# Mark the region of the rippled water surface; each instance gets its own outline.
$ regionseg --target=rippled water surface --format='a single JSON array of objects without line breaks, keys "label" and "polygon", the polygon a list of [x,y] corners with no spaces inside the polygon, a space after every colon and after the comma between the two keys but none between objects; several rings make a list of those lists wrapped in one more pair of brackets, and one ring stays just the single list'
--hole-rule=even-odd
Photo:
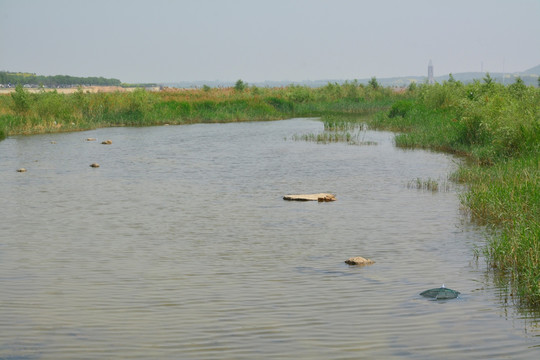
[{"label": "rippled water surface", "polygon": [[[390,132],[366,132],[364,140],[378,142],[376,146],[326,145],[291,140],[291,135],[322,131],[322,124],[315,120],[297,119],[273,122],[102,129],[87,132],[7,138],[0,145],[0,359],[257,359],[261,358],[330,359],[387,358],[433,359],[540,358],[539,319],[505,305],[501,293],[486,274],[484,261],[475,261],[475,248],[484,242],[483,233],[465,220],[454,184],[448,191],[430,192],[407,187],[412,179],[438,179],[442,184],[456,166],[455,159],[442,154],[395,149]],[[333,192],[339,201],[329,203],[283,201],[285,193]],[[434,301],[420,297],[419,292],[443,284],[462,293],[458,300]],[[346,265],[343,261],[352,256],[366,256],[377,262],[364,268]],[[21,166],[29,170],[23,174],[14,171]],[[104,139],[112,139],[112,145],[100,145]],[[94,161],[101,165],[97,170],[88,166]],[[96,142],[83,141],[88,137],[98,138]]]}]

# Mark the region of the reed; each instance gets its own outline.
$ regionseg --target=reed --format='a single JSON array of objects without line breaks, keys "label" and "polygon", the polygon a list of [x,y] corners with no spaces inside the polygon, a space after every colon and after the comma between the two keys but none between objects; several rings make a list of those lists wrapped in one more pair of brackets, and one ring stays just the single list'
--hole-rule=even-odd
[{"label": "reed", "polygon": [[436,179],[429,178],[427,179],[416,178],[416,179],[409,181],[407,185],[408,188],[414,188],[420,190],[435,192],[442,191],[448,191],[449,187],[447,183],[440,184]]},{"label": "reed", "polygon": [[365,138],[368,128],[366,124],[361,120],[365,117],[336,115],[325,115],[320,118],[324,126],[324,130],[320,133],[296,134],[292,136],[292,139],[298,141],[298,140],[307,141],[325,144],[339,142],[344,142],[351,145],[377,145],[377,143],[372,141],[366,141]]},{"label": "reed", "polygon": [[359,83],[347,83],[343,85],[333,84],[320,88],[312,88],[301,86],[291,86],[283,88],[269,88],[245,87],[240,91],[234,88],[170,89],[158,92],[150,92],[140,89],[130,92],[98,93],[85,93],[81,88],[75,94],[60,94],[55,91],[51,92],[29,93],[20,86],[10,95],[0,96],[0,127],[5,135],[30,134],[45,132],[82,130],[100,127],[115,126],[145,126],[165,124],[180,124],[200,122],[217,122],[250,121],[280,119],[290,117],[339,113],[362,114],[372,112],[389,106],[400,95],[383,88],[377,90],[365,88]]},{"label": "reed", "polygon": [[[506,274],[510,285],[509,290],[518,295],[517,300],[527,305],[540,306],[540,169],[540,89],[517,83],[506,87],[492,82],[476,82],[466,85],[454,81],[430,86],[421,86],[413,99],[395,102],[388,112],[376,114],[369,122],[370,127],[400,131],[395,140],[397,146],[425,148],[450,152],[465,156],[467,160],[452,178],[467,184],[468,189],[462,196],[462,201],[469,209],[472,219],[492,229],[490,239],[487,243],[484,252],[490,265]],[[418,178],[416,186],[420,188],[433,187]]]}]

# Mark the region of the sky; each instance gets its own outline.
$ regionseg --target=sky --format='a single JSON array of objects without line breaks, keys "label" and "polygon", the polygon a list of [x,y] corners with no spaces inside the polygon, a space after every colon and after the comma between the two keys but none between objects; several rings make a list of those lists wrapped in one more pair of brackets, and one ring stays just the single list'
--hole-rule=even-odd
[{"label": "sky", "polygon": [[429,61],[433,62],[435,76],[475,71],[504,72],[523,71],[540,64],[540,0],[214,0],[0,0],[0,70],[29,72],[43,75],[100,76],[119,79],[126,83],[198,81],[233,81],[241,79],[247,82],[321,80],[326,79],[345,80],[426,75]]}]

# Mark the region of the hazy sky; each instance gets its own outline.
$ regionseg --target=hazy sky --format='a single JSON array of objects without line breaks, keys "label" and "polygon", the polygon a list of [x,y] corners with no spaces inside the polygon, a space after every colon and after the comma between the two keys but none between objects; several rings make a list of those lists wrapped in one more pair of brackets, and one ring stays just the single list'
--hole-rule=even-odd
[{"label": "hazy sky", "polygon": [[45,75],[101,76],[117,78],[125,82],[164,82],[206,80],[243,80],[249,82],[276,80],[360,79],[375,76],[379,78],[410,75],[427,75],[427,63],[432,59],[436,75],[481,70],[493,72],[509,72],[522,71],[540,64],[540,0],[238,0],[0,0],[0,70],[32,72]]}]

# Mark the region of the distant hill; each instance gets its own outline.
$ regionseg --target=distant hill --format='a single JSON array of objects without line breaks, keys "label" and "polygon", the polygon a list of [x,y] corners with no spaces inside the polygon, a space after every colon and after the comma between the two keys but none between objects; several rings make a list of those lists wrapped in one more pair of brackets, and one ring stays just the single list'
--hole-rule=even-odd
[{"label": "distant hill", "polygon": [[[489,73],[491,78],[500,83],[510,84],[514,82],[519,75],[526,85],[538,86],[538,78],[540,74],[540,65],[522,72],[510,73],[505,73],[503,78],[503,73]],[[253,85],[261,87],[280,87],[294,84],[312,87],[319,87],[327,85],[329,83],[337,83],[341,84],[352,80],[334,79],[325,79],[323,80],[285,81],[269,81],[249,83],[248,85]],[[222,81],[216,80],[214,81],[191,81],[164,83],[160,85],[172,87],[185,88],[197,88],[206,85],[212,87],[230,87],[234,86],[235,81]],[[426,76],[409,76],[386,78],[377,78],[377,80],[382,86],[393,87],[407,87],[411,82],[419,83],[423,83],[427,81],[427,73]],[[463,73],[452,73],[455,80],[465,83],[469,83],[475,80],[481,80],[488,74],[484,72],[465,72]],[[449,80],[449,74],[434,77],[436,82],[441,83]],[[356,80],[362,84],[367,84],[370,79],[366,78]]]},{"label": "distant hill", "polygon": [[526,74],[535,75],[539,76],[540,74],[540,65],[538,65],[525,71],[521,74]]}]

